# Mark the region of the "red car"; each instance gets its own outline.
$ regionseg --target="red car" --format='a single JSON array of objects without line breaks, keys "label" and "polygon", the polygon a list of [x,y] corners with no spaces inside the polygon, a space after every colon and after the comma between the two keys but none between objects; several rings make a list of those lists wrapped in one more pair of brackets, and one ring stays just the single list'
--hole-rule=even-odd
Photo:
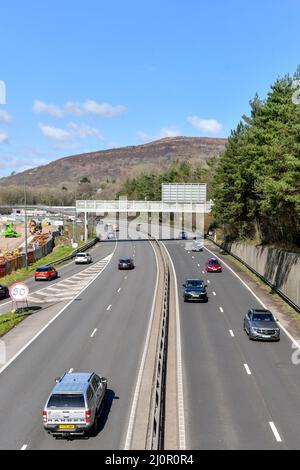
[{"label": "red car", "polygon": [[35,276],[35,281],[42,281],[42,280],[46,281],[50,281],[57,278],[58,277],[58,273],[55,268],[54,268],[50,266],[44,266],[36,269]]},{"label": "red car", "polygon": [[215,258],[212,258],[208,261],[207,266],[207,272],[210,273],[221,273],[222,271],[222,266],[219,261],[219,260]]}]

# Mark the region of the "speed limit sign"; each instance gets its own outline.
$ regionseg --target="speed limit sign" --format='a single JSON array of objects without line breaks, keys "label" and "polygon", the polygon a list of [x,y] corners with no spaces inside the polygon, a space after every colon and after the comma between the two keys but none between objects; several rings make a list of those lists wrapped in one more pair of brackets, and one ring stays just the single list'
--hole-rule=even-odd
[{"label": "speed limit sign", "polygon": [[19,283],[12,285],[9,291],[10,291],[10,296],[13,301],[18,302],[26,301],[28,297],[29,293],[29,290],[27,285],[23,283]]}]

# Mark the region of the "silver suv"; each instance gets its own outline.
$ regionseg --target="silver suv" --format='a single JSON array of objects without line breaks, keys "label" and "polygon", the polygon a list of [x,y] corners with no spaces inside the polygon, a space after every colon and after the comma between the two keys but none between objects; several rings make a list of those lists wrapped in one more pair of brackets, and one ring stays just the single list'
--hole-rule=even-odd
[{"label": "silver suv", "polygon": [[55,382],[57,382],[48,399],[43,412],[43,419],[44,429],[50,434],[56,437],[67,437],[88,435],[97,430],[97,422],[104,405],[107,387],[107,379],[101,377],[94,373],[90,374],[86,373],[73,373],[71,374],[66,374]]}]

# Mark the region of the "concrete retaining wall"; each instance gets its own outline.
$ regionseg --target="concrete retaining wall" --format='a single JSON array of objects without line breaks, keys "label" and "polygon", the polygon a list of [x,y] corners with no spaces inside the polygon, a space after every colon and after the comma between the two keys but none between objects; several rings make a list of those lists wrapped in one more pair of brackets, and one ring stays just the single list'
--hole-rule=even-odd
[{"label": "concrete retaining wall", "polygon": [[298,305],[300,305],[300,254],[289,252],[267,247],[249,245],[238,243],[224,244],[225,249],[240,258],[254,269],[265,278],[286,295],[294,302]]}]

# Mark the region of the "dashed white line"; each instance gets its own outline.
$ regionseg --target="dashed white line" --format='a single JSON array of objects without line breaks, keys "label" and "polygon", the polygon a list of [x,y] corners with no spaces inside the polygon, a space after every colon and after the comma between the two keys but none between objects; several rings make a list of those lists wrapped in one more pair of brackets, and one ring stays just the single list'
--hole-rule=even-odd
[{"label": "dashed white line", "polygon": [[75,371],[73,370],[75,369],[71,368],[68,373],[69,374],[71,374]]},{"label": "dashed white line", "polygon": [[123,288],[119,288],[117,292],[120,293],[122,289]]},{"label": "dashed white line", "polygon": [[277,442],[282,442],[282,439],[274,423],[275,422],[269,422],[269,424],[274,435]]},{"label": "dashed white line", "polygon": [[222,307],[220,307],[220,312],[223,313],[224,313],[224,311]]},{"label": "dashed white line", "polygon": [[209,285],[211,281],[209,280],[207,280],[207,282]]},{"label": "dashed white line", "polygon": [[205,274],[205,271],[202,271],[202,274]]},{"label": "dashed white line", "polygon": [[234,339],[235,336],[233,331],[231,330],[229,330],[229,332],[232,338],[233,337]]},{"label": "dashed white line", "polygon": [[107,309],[107,311],[110,311],[112,307],[112,305],[109,305]]},{"label": "dashed white line", "polygon": [[92,337],[93,339],[96,334],[98,330],[97,328],[96,328],[91,335],[91,339]]},{"label": "dashed white line", "polygon": [[213,295],[216,296],[216,292],[213,292]]},{"label": "dashed white line", "polygon": [[248,365],[246,364],[244,364],[244,367],[248,375],[251,376],[252,374],[250,369]]},{"label": "dashed white line", "polygon": [[28,446],[29,445],[23,445],[21,449],[21,451],[23,451],[27,450]]}]

